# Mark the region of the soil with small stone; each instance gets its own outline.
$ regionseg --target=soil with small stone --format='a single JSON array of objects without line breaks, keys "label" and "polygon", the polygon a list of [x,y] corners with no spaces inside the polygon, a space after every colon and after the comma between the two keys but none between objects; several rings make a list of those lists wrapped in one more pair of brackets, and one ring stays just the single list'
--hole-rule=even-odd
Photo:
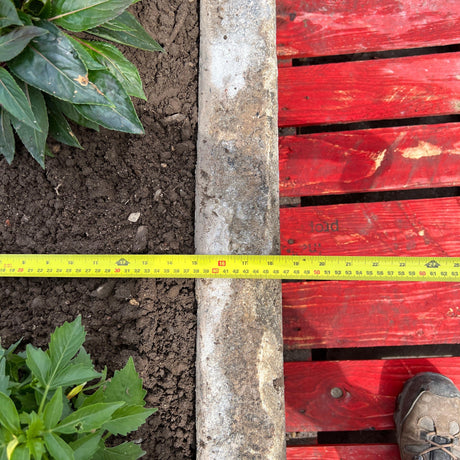
[{"label": "soil with small stone", "polygon": [[[150,53],[124,47],[125,54],[139,69],[148,101],[136,100],[135,105],[146,132],[142,137],[102,129],[99,133],[75,127],[75,132],[85,150],[50,143],[55,156],[46,160],[46,169],[42,170],[26,152],[19,150],[11,167],[0,159],[0,253],[193,253],[195,139],[197,118],[198,8],[196,0],[144,0],[132,6],[132,11],[143,25],[165,49],[166,53]],[[1,279],[0,336],[5,347],[19,339],[43,347],[55,327],[80,315],[87,332],[86,348],[100,370],[106,364],[110,373],[124,365],[129,356],[133,357],[147,392],[147,405],[160,408],[131,439],[141,443],[148,459],[194,459],[194,380],[196,313],[193,280],[174,280],[24,279]]]}]

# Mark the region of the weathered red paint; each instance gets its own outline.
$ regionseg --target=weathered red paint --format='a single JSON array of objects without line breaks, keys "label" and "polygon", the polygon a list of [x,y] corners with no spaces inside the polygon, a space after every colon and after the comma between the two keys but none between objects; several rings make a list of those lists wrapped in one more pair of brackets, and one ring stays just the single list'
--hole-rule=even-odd
[{"label": "weathered red paint", "polygon": [[363,61],[285,68],[279,68],[279,123],[280,127],[354,122],[453,114],[460,113],[460,52],[443,54]]},{"label": "weathered red paint", "polygon": [[332,281],[324,282],[283,283],[283,332],[285,349],[299,349],[394,346],[459,343],[460,308],[457,304],[460,290],[460,283],[383,282],[351,281],[344,282]]},{"label": "weathered red paint", "polygon": [[460,232],[460,196],[447,198],[335,205],[295,208],[285,208],[280,210],[281,233],[281,244],[282,254],[339,255],[438,256],[460,256],[460,241],[458,236]]},{"label": "weathered red paint", "polygon": [[397,444],[370,444],[364,445],[348,444],[346,445],[337,445],[298,447],[288,447],[286,451],[286,460],[343,460],[347,459],[354,460],[381,460],[398,459],[399,451]]},{"label": "weathered red paint", "polygon": [[403,2],[395,0],[308,0],[277,0],[277,48],[279,57],[292,58],[333,55],[395,49],[402,49],[453,44],[460,42],[460,3],[456,0],[407,0]]},{"label": "weathered red paint", "polygon": [[[393,415],[395,407],[395,400],[406,380],[421,372],[438,372],[452,379],[456,385],[460,386],[460,358],[419,358],[358,361],[294,362],[285,363],[286,428],[288,432],[303,432],[394,429]],[[342,397],[334,398],[331,393],[332,388],[337,388],[336,393],[342,393]]]},{"label": "weathered red paint", "polygon": [[460,123],[410,126],[292,136],[279,137],[280,196],[307,196],[359,192],[441,187],[460,185]]}]

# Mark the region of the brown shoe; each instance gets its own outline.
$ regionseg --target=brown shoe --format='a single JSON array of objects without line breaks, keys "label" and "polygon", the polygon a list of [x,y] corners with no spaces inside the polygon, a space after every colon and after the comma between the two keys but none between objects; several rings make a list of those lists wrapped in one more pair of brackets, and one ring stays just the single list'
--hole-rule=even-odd
[{"label": "brown shoe", "polygon": [[451,380],[441,374],[431,373],[423,373],[417,375],[406,382],[402,391],[398,398],[394,416],[396,427],[396,433],[402,460],[460,460],[460,392]]}]

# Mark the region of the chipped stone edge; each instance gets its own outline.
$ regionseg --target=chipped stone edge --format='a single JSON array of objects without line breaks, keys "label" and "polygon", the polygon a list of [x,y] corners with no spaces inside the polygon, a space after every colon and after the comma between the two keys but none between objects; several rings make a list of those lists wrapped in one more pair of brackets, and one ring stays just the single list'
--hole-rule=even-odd
[{"label": "chipped stone edge", "polygon": [[[195,241],[197,254],[279,254],[279,223],[277,117],[277,68],[275,40],[276,13],[275,0],[200,0],[200,44],[198,154],[196,173],[196,198]],[[281,303],[281,282],[277,280],[240,280],[219,279],[196,281],[196,295],[198,304],[196,418],[198,459],[285,459],[285,438]]]}]

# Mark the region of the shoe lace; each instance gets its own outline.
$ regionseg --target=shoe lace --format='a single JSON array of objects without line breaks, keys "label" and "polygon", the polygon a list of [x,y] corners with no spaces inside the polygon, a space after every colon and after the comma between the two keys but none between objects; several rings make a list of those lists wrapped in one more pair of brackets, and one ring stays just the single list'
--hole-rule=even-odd
[{"label": "shoe lace", "polygon": [[[460,438],[460,433],[458,433],[452,437],[448,438],[442,437],[437,436],[436,431],[426,433],[426,441],[431,444],[428,448],[418,454],[420,459],[424,455],[436,451],[442,451],[455,460],[459,460],[460,458],[453,454],[449,449],[457,445]],[[442,442],[442,444],[435,439],[445,440],[448,442]]]}]

